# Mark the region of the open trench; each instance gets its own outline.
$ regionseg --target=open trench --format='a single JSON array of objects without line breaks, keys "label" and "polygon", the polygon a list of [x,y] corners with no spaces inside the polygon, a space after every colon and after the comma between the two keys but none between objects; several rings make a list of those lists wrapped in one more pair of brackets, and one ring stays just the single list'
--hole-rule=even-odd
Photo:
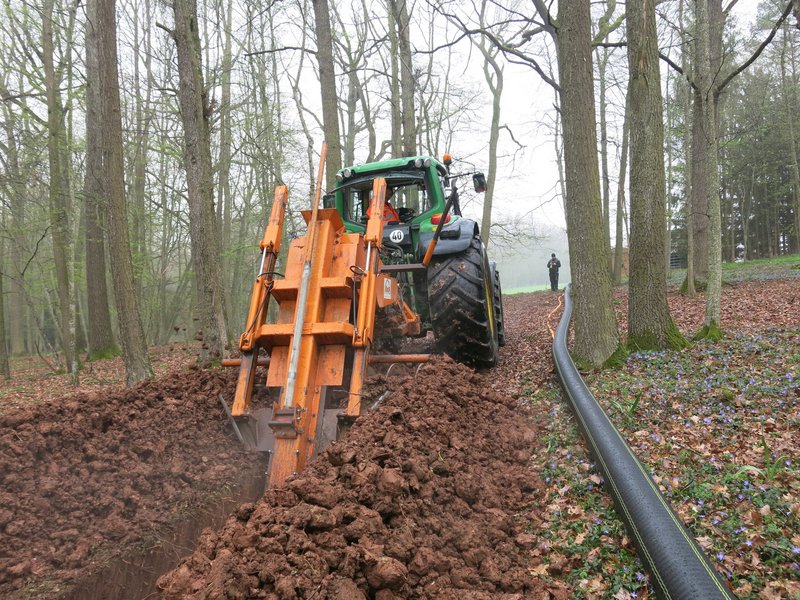
[{"label": "open trench", "polygon": [[186,512],[171,525],[150,533],[139,541],[128,551],[105,562],[95,571],[69,584],[68,589],[55,595],[59,600],[138,600],[153,595],[158,577],[177,566],[180,560],[196,543],[205,528],[217,528],[223,525],[227,517],[241,504],[256,501],[264,492],[266,481],[266,461],[256,458],[255,462],[244,465],[238,478],[223,490],[206,495],[203,503],[187,508]]}]

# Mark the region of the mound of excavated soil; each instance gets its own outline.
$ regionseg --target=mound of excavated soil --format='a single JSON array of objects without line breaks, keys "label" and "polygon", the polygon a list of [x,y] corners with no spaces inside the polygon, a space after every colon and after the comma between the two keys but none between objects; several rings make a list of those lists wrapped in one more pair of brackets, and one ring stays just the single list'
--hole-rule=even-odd
[{"label": "mound of excavated soil", "polygon": [[527,418],[525,409],[514,399],[494,391],[487,377],[444,358],[423,366],[417,376],[389,382],[392,393],[376,410],[361,417],[343,440],[322,453],[307,469],[289,481],[283,489],[271,490],[255,504],[242,505],[218,533],[206,529],[196,550],[177,569],[161,578],[158,585],[165,599],[322,598],[504,598],[547,597],[547,583],[530,574],[530,550],[537,538],[526,531],[539,520],[537,499],[542,483],[528,465],[532,449],[540,444],[541,428]]},{"label": "mound of excavated soil", "polygon": [[220,393],[232,396],[235,373],[193,369],[113,395],[98,393],[12,411],[0,416],[0,594],[4,597],[31,581],[69,582],[91,571],[96,562],[179,517],[181,511],[203,500],[203,496],[236,480],[247,459],[231,436],[217,398]]}]

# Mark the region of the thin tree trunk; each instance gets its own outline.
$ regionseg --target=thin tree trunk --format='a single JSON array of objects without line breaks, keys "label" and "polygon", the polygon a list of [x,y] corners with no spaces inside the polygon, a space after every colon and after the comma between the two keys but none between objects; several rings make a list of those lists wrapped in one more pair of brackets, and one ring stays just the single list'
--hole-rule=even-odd
[{"label": "thin tree trunk", "polygon": [[[703,330],[712,337],[719,335],[721,304],[721,217],[717,147],[718,132],[717,107],[717,88],[714,82],[717,70],[712,70],[715,40],[710,6],[720,0],[712,0],[707,5],[706,0],[701,0],[696,3],[696,83],[698,91],[695,98],[698,105],[695,110],[694,130],[698,133],[693,137],[698,151],[704,159],[704,170],[694,172],[693,185],[703,189],[708,220],[708,228],[706,234],[707,252],[705,257],[707,280],[705,316]],[[695,241],[697,248],[703,244],[696,237]],[[695,206],[693,211],[696,215],[700,208]]]},{"label": "thin tree trunk", "polygon": [[[224,9],[224,47],[221,66],[221,94],[219,128],[220,132],[219,144],[218,179],[219,194],[218,207],[221,211],[222,236],[221,241],[224,257],[231,241],[231,223],[233,198],[231,197],[230,176],[232,155],[231,94],[231,73],[233,65],[232,54],[232,18],[233,8],[231,0],[223,3]],[[224,273],[229,275],[231,271],[224,263],[228,262],[223,258]],[[230,282],[226,280],[224,288],[229,289]]]},{"label": "thin tree trunk", "polygon": [[69,187],[68,175],[65,171],[67,165],[62,164],[62,148],[65,143],[64,134],[64,117],[54,63],[53,18],[54,0],[46,0],[43,9],[42,32],[42,47],[48,114],[48,149],[50,182],[49,187],[49,201],[59,308],[59,329],[66,370],[70,375],[72,383],[78,385],[78,365],[74,332],[74,314],[72,309],[73,287],[71,262]]},{"label": "thin tree trunk", "polygon": [[622,277],[622,270],[624,259],[623,228],[626,200],[626,194],[625,189],[628,166],[630,121],[630,109],[626,93],[626,105],[623,123],[622,142],[621,147],[617,194],[615,244],[613,278],[613,283],[617,285],[621,283]]},{"label": "thin tree trunk", "polygon": [[416,89],[410,40],[410,20],[406,0],[390,0],[391,9],[394,13],[394,18],[397,28],[399,52],[402,117],[402,136],[403,152],[405,156],[413,156],[417,154],[416,147],[416,137],[417,131],[414,95]]},{"label": "thin tree trunk", "polygon": [[[484,58],[483,70],[485,80],[492,95],[492,113],[489,136],[489,158],[486,189],[484,197],[481,225],[481,237],[484,244],[488,246],[491,232],[493,197],[497,173],[497,154],[499,139],[501,103],[504,84],[503,68],[496,60],[491,48],[487,48],[482,36],[478,47]],[[481,15],[482,21],[486,8],[486,1],[482,2]]]},{"label": "thin tree trunk", "polygon": [[[694,206],[695,194],[695,188],[694,179],[692,174],[695,167],[694,155],[693,150],[695,145],[693,140],[694,126],[693,91],[690,82],[685,83],[685,112],[684,117],[685,123],[684,154],[686,166],[685,173],[685,213],[687,236],[687,273],[686,278],[687,288],[686,292],[688,297],[693,299],[696,295],[695,282],[695,265],[696,257],[694,234],[695,221],[693,216],[695,212]],[[685,74],[689,72],[689,64],[688,56],[689,52],[685,49],[682,53],[682,66]],[[681,31],[684,31],[684,1],[679,2],[679,20],[681,24]]]},{"label": "thin tree trunk", "polygon": [[317,40],[317,53],[321,90],[324,136],[328,146],[326,164],[326,188],[332,191],[336,186],[336,174],[342,167],[340,129],[338,119],[338,99],[334,66],[331,27],[328,4],[328,0],[312,0],[315,20],[315,28]]},{"label": "thin tree trunk", "polygon": [[[10,351],[13,356],[25,353],[29,349],[25,339],[29,334],[27,307],[25,297],[23,269],[24,265],[23,257],[25,222],[25,205],[27,197],[25,182],[20,166],[16,137],[18,133],[14,112],[6,105],[5,125],[7,144],[7,160],[11,190],[10,207],[10,233],[11,245],[10,252],[12,269],[10,274],[11,286],[9,293],[10,341]],[[4,85],[0,92],[4,96],[10,96]]]},{"label": "thin tree trunk", "polygon": [[[602,199],[604,226],[603,230],[608,250],[607,255],[610,251],[610,184],[608,160],[608,131],[606,115],[607,111],[607,93],[606,70],[609,54],[609,49],[604,47],[600,57],[600,49],[597,50],[598,58],[599,82],[599,96],[598,100],[600,121],[600,158]],[[609,253],[609,268],[612,269]]]},{"label": "thin tree trunk", "polygon": [[[783,42],[781,54],[781,72],[782,94],[784,100],[789,136],[789,160],[791,167],[792,206],[794,215],[794,245],[793,251],[800,254],[800,161],[798,157],[798,149],[799,143],[795,123],[795,118],[799,108],[792,105],[791,84],[787,83],[786,64],[786,53],[788,38],[787,26],[784,26],[783,35]],[[794,72],[794,54],[791,47],[792,53],[792,66]]]},{"label": "thin tree trunk", "polygon": [[[5,297],[4,292],[5,274],[0,272],[0,375],[7,381],[11,379],[11,374],[8,351],[8,345],[6,337],[5,308]],[[0,268],[3,265],[5,256],[5,242],[3,238],[0,238]]]},{"label": "thin tree trunk", "polygon": [[402,113],[400,87],[398,38],[395,11],[390,0],[388,7],[388,26],[387,28],[390,48],[389,49],[390,73],[391,137],[391,151],[393,157],[400,157],[402,153]]}]

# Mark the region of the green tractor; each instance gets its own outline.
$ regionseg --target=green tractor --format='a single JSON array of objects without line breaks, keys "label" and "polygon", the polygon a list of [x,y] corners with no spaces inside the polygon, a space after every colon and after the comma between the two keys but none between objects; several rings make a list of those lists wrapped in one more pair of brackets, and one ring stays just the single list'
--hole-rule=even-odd
[{"label": "green tractor", "polygon": [[[460,362],[479,368],[493,367],[498,360],[498,347],[505,343],[500,279],[496,264],[489,259],[476,222],[461,215],[457,182],[471,175],[476,193],[485,191],[486,181],[482,173],[473,172],[456,174],[450,172],[451,159],[446,154],[443,161],[424,156],[394,159],[344,168],[337,173],[337,188],[323,198],[324,207],[338,210],[348,232],[365,232],[374,178],[385,178],[387,189],[384,216],[383,247],[381,253],[382,271],[396,277],[404,302],[421,317],[421,336],[432,330],[438,348]],[[391,343],[391,330],[386,330],[384,338]]]}]

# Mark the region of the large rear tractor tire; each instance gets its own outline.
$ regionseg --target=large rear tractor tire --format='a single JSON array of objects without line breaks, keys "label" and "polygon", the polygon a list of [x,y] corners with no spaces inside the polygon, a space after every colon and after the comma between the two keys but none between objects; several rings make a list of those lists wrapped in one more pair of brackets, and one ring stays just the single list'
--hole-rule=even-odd
[{"label": "large rear tractor tire", "polygon": [[480,238],[475,238],[463,253],[435,258],[428,270],[428,289],[431,323],[438,347],[456,360],[478,368],[489,368],[496,365],[498,357],[498,332],[495,320],[494,293],[489,263]]},{"label": "large rear tractor tire", "polygon": [[500,274],[496,267],[496,262],[490,262],[491,278],[493,285],[493,303],[496,331],[497,329],[498,345],[501,347],[505,345],[504,319],[502,299],[502,291],[500,279]]}]

